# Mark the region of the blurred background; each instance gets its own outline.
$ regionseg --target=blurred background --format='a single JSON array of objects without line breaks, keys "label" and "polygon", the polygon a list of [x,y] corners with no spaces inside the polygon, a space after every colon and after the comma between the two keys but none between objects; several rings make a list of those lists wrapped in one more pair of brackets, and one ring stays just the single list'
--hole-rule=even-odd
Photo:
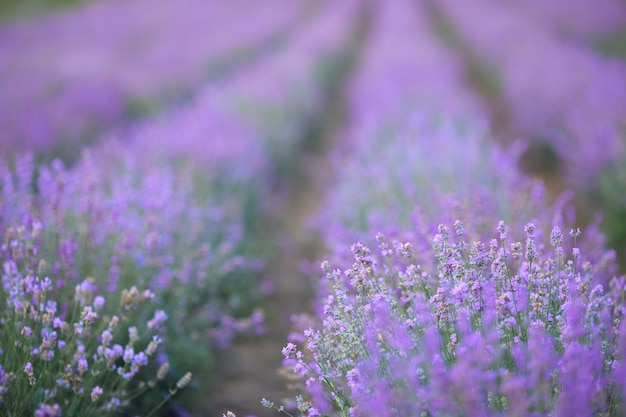
[{"label": "blurred background", "polygon": [[[325,81],[336,75],[321,74],[319,78],[302,76],[302,72],[334,62],[332,54],[349,55],[358,43],[358,56],[367,56],[369,45],[386,36],[375,34],[384,11],[380,1],[343,1],[339,7],[327,1],[235,1],[224,4],[193,0],[149,2],[144,0],[29,0],[0,2],[0,153],[35,150],[42,159],[76,159],[84,146],[135,128],[141,119],[159,124],[159,115],[170,115],[212,94],[205,91],[214,87],[236,104],[235,118],[244,115],[245,122],[220,123],[223,129],[242,129],[252,115],[265,121],[285,114],[279,107],[251,105],[284,95],[304,106],[322,100]],[[413,23],[427,27],[425,33],[438,39],[440,49],[453,58],[442,66],[454,66],[482,109],[473,116],[487,119],[495,141],[507,144],[520,138],[529,148],[520,161],[523,170],[542,177],[555,194],[572,187],[584,205],[600,201],[613,247],[626,239],[626,230],[621,222],[624,145],[626,16],[623,0],[575,0],[563,5],[556,1],[516,0],[500,4],[488,0],[459,2],[415,0],[414,10],[422,9],[422,22],[398,22],[397,38],[385,47],[405,55],[405,61],[395,68],[403,83],[420,84],[418,70],[435,66],[415,51],[425,44],[410,27]],[[450,100],[443,94],[416,92],[422,103]],[[349,90],[351,69],[344,65],[342,77],[341,91]],[[368,26],[356,37],[348,32],[357,25]],[[355,113],[354,104],[340,115],[348,126],[347,114]],[[295,142],[284,138],[271,152]],[[383,83],[378,88],[380,98],[391,88]],[[445,85],[445,76],[431,81]],[[263,86],[266,92],[245,91]],[[277,127],[283,120],[271,120]],[[337,12],[338,7],[354,10]],[[392,77],[391,72],[378,77]]]}]

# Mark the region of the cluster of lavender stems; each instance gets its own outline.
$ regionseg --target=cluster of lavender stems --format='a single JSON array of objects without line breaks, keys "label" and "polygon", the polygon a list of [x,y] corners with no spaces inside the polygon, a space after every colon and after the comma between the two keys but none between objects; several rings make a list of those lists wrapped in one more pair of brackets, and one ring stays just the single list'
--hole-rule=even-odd
[{"label": "cluster of lavender stems", "polygon": [[[128,153],[85,152],[80,161],[69,169],[57,161],[48,166],[35,166],[32,156],[17,158],[14,169],[1,166],[2,230],[6,233],[2,299],[2,320],[14,325],[2,328],[3,344],[2,366],[8,377],[3,386],[7,398],[25,398],[29,401],[5,401],[0,406],[7,413],[33,412],[35,406],[60,404],[59,413],[68,413],[83,399],[91,404],[94,413],[113,413],[121,408],[135,409],[135,394],[123,397],[122,392],[134,392],[139,396],[148,390],[146,384],[155,391],[153,401],[141,401],[137,412],[147,414],[164,394],[189,370],[208,372],[211,347],[226,346],[236,333],[263,331],[263,316],[246,306],[253,300],[252,280],[260,264],[244,252],[245,240],[242,215],[215,201],[208,203],[199,198],[190,173],[160,167],[149,170],[139,168]],[[98,386],[119,403],[109,408],[88,399],[92,379],[87,370],[110,380],[118,375],[122,379]],[[134,362],[128,359],[128,367],[118,368],[118,360],[125,351],[115,347],[127,345],[129,352],[147,348],[146,330],[161,329],[154,335],[159,342]],[[70,364],[77,348],[85,362],[77,372],[81,380],[71,376],[54,379],[56,367]],[[38,336],[26,337],[34,345],[24,344],[24,349],[8,349],[9,341],[25,331],[28,327]],[[33,383],[21,384],[27,374],[16,370],[27,362],[34,366]],[[41,292],[32,293],[30,281],[48,283]],[[109,322],[114,315],[123,321],[116,331]],[[158,368],[168,365],[172,371],[155,378]],[[122,335],[132,328],[139,329],[138,337]],[[132,320],[119,313],[138,309]],[[192,357],[199,363],[190,363],[187,358],[194,350],[200,351]],[[156,307],[138,305],[144,299]],[[45,390],[51,392],[44,397],[35,393]],[[108,326],[112,337],[102,333]],[[46,333],[56,335],[47,341]],[[82,337],[86,340],[80,344],[75,340]],[[107,368],[98,370],[99,363]],[[161,313],[152,315],[151,309]]]},{"label": "cluster of lavender stems", "polygon": [[[353,261],[321,264],[327,278],[321,284],[329,291],[320,304],[319,319],[300,318],[303,333],[295,334],[283,350],[285,362],[301,379],[308,398],[295,400],[303,415],[363,416],[368,415],[467,415],[490,416],[599,415],[618,416],[624,413],[625,344],[624,303],[626,279],[615,277],[607,287],[597,284],[593,269],[578,248],[567,254],[561,244],[566,241],[560,228],[553,228],[548,238],[538,239],[540,230],[532,223],[525,225],[525,242],[510,240],[508,226],[499,221],[490,241],[468,240],[464,223],[458,222],[451,226],[439,225],[438,232],[432,236],[431,261],[410,242],[389,241],[381,234],[377,235],[379,250],[374,251],[359,243],[352,245]],[[573,230],[569,239],[583,238]]]},{"label": "cluster of lavender stems", "polygon": [[245,6],[216,2],[208,4],[194,0],[160,2],[157,8],[146,0],[135,0],[127,2],[94,2],[74,10],[17,21],[0,28],[0,151],[36,149],[49,152],[64,145],[71,146],[131,117],[132,113],[155,104],[155,99],[174,97],[204,82],[210,72],[238,54],[243,54],[275,36],[305,12],[306,2],[287,4],[280,0],[272,0],[261,5],[253,1]]},{"label": "cluster of lavender stems", "polygon": [[[140,291],[134,285],[120,292],[99,292],[94,278],[88,278],[74,286],[66,280],[56,280],[50,277],[53,267],[40,252],[44,247],[45,231],[41,222],[34,221],[6,229],[0,250],[2,265],[1,316],[0,408],[5,415],[23,415],[27,413],[40,417],[79,413],[88,416],[118,413],[137,395],[164,382],[168,375],[169,363],[163,360],[157,372],[145,372],[158,361],[157,356],[162,344],[163,324],[168,318],[164,310],[155,310],[153,303],[154,293],[149,290]],[[190,375],[176,383],[181,390],[189,381]],[[140,374],[144,377],[143,386],[137,383]]]}]

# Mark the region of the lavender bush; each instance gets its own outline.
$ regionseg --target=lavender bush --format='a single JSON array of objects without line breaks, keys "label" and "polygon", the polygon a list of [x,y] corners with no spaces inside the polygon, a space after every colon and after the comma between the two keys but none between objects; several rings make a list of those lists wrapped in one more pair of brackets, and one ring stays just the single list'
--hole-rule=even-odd
[{"label": "lavender bush", "polygon": [[[127,407],[134,398],[152,389],[167,376],[169,364],[161,360],[158,372],[149,375],[141,371],[151,363],[155,365],[163,340],[163,323],[168,316],[161,310],[156,310],[153,303],[154,293],[149,290],[140,290],[134,286],[122,291],[99,292],[95,279],[89,278],[73,286],[62,278],[51,278],[55,261],[42,251],[45,231],[40,221],[32,220],[21,225],[4,229],[1,255],[3,268],[2,279],[0,321],[0,412],[4,415],[34,415],[39,417],[81,414],[86,416],[115,415]],[[171,386],[170,397],[190,381],[190,373]]]},{"label": "lavender bush", "polygon": [[[192,369],[201,375],[208,375],[211,368],[211,348],[227,345],[235,334],[246,331],[262,331],[262,315],[252,310],[256,293],[251,288],[259,263],[244,253],[244,238],[241,212],[231,211],[234,200],[208,204],[196,195],[191,175],[161,167],[146,170],[133,162],[132,154],[124,153],[122,148],[103,148],[97,157],[87,151],[78,164],[68,170],[59,161],[37,169],[38,181],[33,184],[34,168],[32,157],[17,159],[15,170],[2,169],[2,215],[3,229],[27,221],[37,221],[44,225],[39,252],[46,260],[51,276],[56,277],[55,288],[66,291],[58,301],[71,300],[67,293],[80,284],[108,301],[125,288],[143,288],[154,293],[154,303],[165,313],[152,317],[144,317],[144,321],[170,319],[164,324],[163,337],[172,341],[161,351],[161,361],[170,363],[172,372],[153,393],[145,393],[131,403],[138,413],[146,414],[157,405],[175,382],[171,379]],[[142,378],[157,371],[156,364],[141,374]],[[194,389],[185,394],[193,399]]]},{"label": "lavender bush", "polygon": [[[346,255],[348,242],[358,241],[373,245],[373,232],[382,232],[394,239],[414,241],[421,241],[420,249],[427,249],[430,243],[423,238],[436,231],[436,220],[452,224],[457,218],[473,226],[472,240],[484,240],[490,237],[494,217],[501,218],[519,231],[530,219],[543,229],[556,225],[565,229],[576,223],[577,215],[571,200],[571,193],[566,192],[550,204],[542,184],[518,171],[516,161],[523,148],[503,150],[496,147],[482,128],[473,125],[468,121],[440,120],[436,123],[424,111],[414,110],[402,124],[384,125],[378,130],[359,137],[361,146],[356,151],[337,160],[336,174],[338,179],[330,190],[322,210],[313,221],[314,228],[322,233],[334,259]],[[614,251],[605,251],[606,238],[599,231],[598,219],[585,228],[586,238],[579,245],[595,263],[612,265],[608,272],[596,274],[606,286],[616,271]],[[368,192],[363,192],[361,186],[368,183]],[[517,234],[514,239],[523,239]]]},{"label": "lavender bush", "polygon": [[[509,238],[506,224],[500,221],[492,241],[470,241],[462,223],[456,221],[452,229],[441,224],[432,240],[433,267],[424,268],[417,261],[423,255],[409,242],[387,242],[382,235],[376,236],[382,250],[377,254],[359,243],[352,246],[355,261],[351,266],[323,264],[329,294],[320,314],[320,321],[315,321],[283,349],[287,363],[302,380],[310,399],[297,401],[302,416],[329,415],[351,416],[368,415],[491,416],[495,415],[536,416],[540,415],[619,416],[625,412],[626,330],[624,322],[626,278],[614,278],[608,287],[595,284],[594,269],[577,247],[567,254],[563,248],[564,236],[558,227],[538,238],[540,232],[531,222],[525,226],[526,241],[514,241]],[[570,239],[580,239],[579,232],[572,230]]]}]

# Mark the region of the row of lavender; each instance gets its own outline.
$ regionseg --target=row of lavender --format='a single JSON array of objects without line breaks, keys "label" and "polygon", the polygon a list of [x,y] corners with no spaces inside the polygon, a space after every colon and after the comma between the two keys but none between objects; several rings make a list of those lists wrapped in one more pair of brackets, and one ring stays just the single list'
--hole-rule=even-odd
[{"label": "row of lavender", "polygon": [[616,32],[623,30],[626,23],[626,10],[623,3],[618,0],[600,0],[592,2],[584,0],[572,0],[567,3],[555,2],[546,2],[538,0],[517,0],[522,6],[536,18],[541,20],[561,34],[586,42],[591,42],[614,36]]},{"label": "row of lavender", "polygon": [[[228,346],[234,335],[244,331],[263,332],[263,315],[254,309],[260,295],[258,279],[264,263],[254,257],[261,254],[250,214],[264,211],[265,197],[277,175],[271,168],[284,159],[295,159],[303,129],[320,111],[330,73],[322,69],[340,58],[348,45],[359,2],[321,3],[316,15],[270,57],[201,91],[191,104],[140,124],[121,136],[105,138],[85,152],[71,168],[58,161],[39,167],[29,155],[0,163],[0,229],[4,231],[1,303],[0,410],[6,415],[109,415],[125,410],[143,415],[186,407],[199,407],[211,383],[211,349]],[[180,395],[176,392],[190,384]]]},{"label": "row of lavender", "polygon": [[[436,40],[419,4],[408,0],[378,4],[371,42],[350,94],[354,117],[345,142],[335,153],[337,180],[313,225],[323,234],[329,249],[329,260],[322,263],[323,273],[314,317],[301,316],[296,323],[302,330],[293,334],[283,350],[287,365],[300,378],[305,397],[297,397],[293,406],[306,416],[465,416],[570,416],[623,415],[626,410],[626,336],[625,307],[626,279],[616,277],[615,253],[605,252],[603,238],[592,224],[581,234],[566,194],[551,206],[545,200],[542,186],[519,172],[515,165],[522,149],[497,149],[479,122],[483,109],[464,83],[462,64]],[[263,398],[265,407],[290,410]]]},{"label": "row of lavender", "polygon": [[135,0],[127,2],[94,2],[72,11],[15,22],[0,29],[0,153],[16,148],[46,151],[75,147],[77,143],[114,124],[118,124],[154,104],[155,99],[174,98],[203,82],[213,72],[223,67],[235,58],[239,59],[274,40],[307,12],[309,3],[302,1],[288,6],[281,0],[266,2],[261,6],[257,2],[215,3],[210,5],[194,0],[160,2],[158,7],[143,0]]},{"label": "row of lavender", "polygon": [[500,4],[479,0],[469,0],[462,3],[450,1],[437,2],[445,16],[480,62],[483,71],[491,73],[509,116],[509,127],[515,135],[528,139],[540,149],[552,149],[557,157],[548,160],[563,175],[566,185],[576,190],[589,201],[599,199],[605,216],[606,230],[614,246],[620,245],[623,252],[626,242],[626,225],[623,220],[626,205],[621,195],[626,182],[626,137],[624,130],[626,119],[626,62],[616,57],[602,55],[593,49],[594,38],[610,35],[626,25],[626,6],[615,1],[591,2],[578,1],[573,3],[522,1]]}]

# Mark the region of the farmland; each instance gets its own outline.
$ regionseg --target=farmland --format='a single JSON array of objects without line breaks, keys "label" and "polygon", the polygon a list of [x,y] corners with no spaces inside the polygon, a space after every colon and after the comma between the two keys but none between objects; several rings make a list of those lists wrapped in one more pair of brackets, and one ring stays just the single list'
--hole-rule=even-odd
[{"label": "farmland", "polygon": [[10,416],[351,416],[622,416],[626,414],[626,80],[626,5],[619,0],[517,1],[461,0],[269,0],[263,1],[137,0],[33,1],[0,7],[0,211],[2,282],[0,293],[0,414]]}]

